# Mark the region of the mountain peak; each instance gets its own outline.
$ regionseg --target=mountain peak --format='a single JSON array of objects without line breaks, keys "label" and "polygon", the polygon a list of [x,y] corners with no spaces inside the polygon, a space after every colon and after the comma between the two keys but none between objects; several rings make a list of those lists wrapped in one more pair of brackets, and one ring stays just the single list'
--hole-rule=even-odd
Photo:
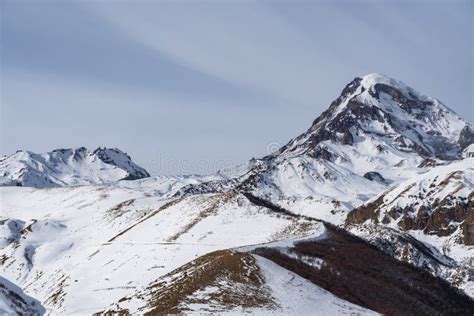
[{"label": "mountain peak", "polygon": [[129,155],[117,148],[98,147],[91,153],[96,156],[105,163],[116,166],[127,171],[130,174],[123,180],[133,180],[147,177],[151,176],[144,168],[140,167],[134,163],[131,159]]},{"label": "mountain peak", "polygon": [[383,84],[390,85],[396,87],[410,88],[408,85],[401,81],[380,73],[370,73],[366,75],[361,77],[360,76],[362,86],[366,87],[367,88],[375,85],[376,84]]},{"label": "mountain peak", "polygon": [[123,180],[131,180],[149,177],[149,173],[143,168],[134,163],[131,159],[129,155],[117,148],[112,148],[100,147],[91,152],[85,147],[79,147],[77,148],[64,148],[56,149],[50,152],[40,154],[28,151],[18,151],[14,154],[7,157],[3,157],[0,161],[0,176],[3,184],[11,184],[36,187],[51,187],[69,185],[103,184]]},{"label": "mountain peak", "polygon": [[[471,125],[459,117],[451,110],[435,98],[423,95],[403,82],[378,73],[372,73],[361,77],[356,77],[343,89],[339,97],[331,103],[328,109],[317,118],[307,132],[294,139],[279,152],[310,153],[314,152],[317,146],[323,142],[328,141],[345,145],[366,142],[371,139],[371,143],[379,143],[379,147],[387,147],[399,152],[401,157],[405,152],[412,152],[423,157],[433,157],[441,159],[455,159],[460,158],[462,150],[467,146],[465,139],[471,139],[468,132],[473,129],[465,127]],[[463,129],[465,134],[460,143]]]}]

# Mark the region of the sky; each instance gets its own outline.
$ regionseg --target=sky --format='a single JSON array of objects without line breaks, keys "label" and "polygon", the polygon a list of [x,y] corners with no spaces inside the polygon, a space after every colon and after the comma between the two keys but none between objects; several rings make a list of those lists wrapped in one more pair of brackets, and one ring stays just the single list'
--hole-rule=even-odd
[{"label": "sky", "polygon": [[103,0],[61,1],[0,0],[1,24],[0,155],[8,155],[19,149],[43,152],[55,149],[85,146],[91,149],[101,146],[120,148],[130,154],[133,160],[155,175],[210,173],[268,153],[306,130],[316,118],[354,77],[376,72],[404,81],[419,91],[439,99],[467,120],[474,122],[473,39],[474,1],[365,1],[317,1],[252,1],[248,0],[214,1],[187,0],[171,1],[107,1]]}]

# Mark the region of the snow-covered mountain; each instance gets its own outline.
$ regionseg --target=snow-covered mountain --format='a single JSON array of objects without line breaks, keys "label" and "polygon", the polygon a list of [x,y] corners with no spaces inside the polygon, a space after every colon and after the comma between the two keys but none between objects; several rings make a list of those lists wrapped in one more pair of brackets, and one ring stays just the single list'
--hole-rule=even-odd
[{"label": "snow-covered mountain", "polygon": [[[396,181],[410,177],[422,168],[436,164],[438,160],[449,160],[461,158],[462,150],[474,141],[471,137],[473,126],[459,117],[451,110],[436,99],[423,95],[399,81],[377,74],[371,74],[360,78],[356,78],[344,88],[341,94],[330,106],[328,110],[322,113],[305,133],[293,139],[276,153],[268,158],[271,162],[271,169],[275,169],[270,177],[274,179],[290,177],[293,172],[301,179],[309,176],[311,180],[323,180],[325,187],[340,188],[349,187],[352,191],[356,186],[371,187],[367,180],[383,185],[389,185]],[[279,185],[284,195],[295,195],[283,185]]]},{"label": "snow-covered mountain", "polygon": [[[356,78],[346,86],[339,97],[330,105],[329,109],[316,119],[308,131],[294,139],[280,150],[279,155],[294,156],[303,153],[319,157],[323,156],[333,159],[340,157],[329,149],[329,155],[323,153],[324,142],[329,140],[336,144],[355,145],[358,155],[373,157],[376,156],[384,158],[387,162],[399,163],[394,158],[403,157],[403,153],[416,153],[423,157],[434,157],[446,160],[459,158],[462,150],[473,142],[473,126],[462,119],[437,99],[422,94],[400,81],[378,74],[370,74],[361,78]],[[361,143],[366,146],[356,146]]]},{"label": "snow-covered mountain", "polygon": [[39,300],[50,314],[88,314],[104,312],[147,313],[207,312],[211,313],[308,314],[315,310],[330,314],[370,314],[374,311],[385,314],[474,314],[474,302],[459,289],[474,298],[472,228],[474,137],[473,127],[436,99],[423,95],[399,81],[376,73],[353,80],[308,130],[271,155],[245,163],[235,172],[224,171],[208,176],[151,177],[119,149],[98,149],[91,152],[84,148],[57,150],[43,155],[22,151],[0,160],[0,175],[5,187],[0,187],[0,274],[21,287],[26,294]]},{"label": "snow-covered mountain", "polygon": [[21,150],[12,155],[0,159],[0,173],[3,185],[13,185],[37,187],[49,187],[100,184],[115,182],[121,180],[131,180],[144,178],[149,176],[148,172],[143,168],[135,164],[127,154],[116,148],[98,148],[93,151],[90,151],[84,147],[70,149],[58,149],[51,152],[40,154]]},{"label": "snow-covered mountain", "polygon": [[[344,88],[340,96],[317,118],[306,132],[293,139],[274,154],[249,162],[249,171],[237,178],[184,187],[179,194],[197,194],[209,192],[222,192],[236,189],[248,191],[303,214],[314,216],[339,224],[343,222],[348,212],[368,199],[395,184],[424,172],[434,165],[461,158],[464,150],[473,142],[473,125],[465,121],[436,99],[423,95],[401,82],[378,74],[370,74],[361,78],[356,78]],[[318,208],[318,214],[313,213]]]}]

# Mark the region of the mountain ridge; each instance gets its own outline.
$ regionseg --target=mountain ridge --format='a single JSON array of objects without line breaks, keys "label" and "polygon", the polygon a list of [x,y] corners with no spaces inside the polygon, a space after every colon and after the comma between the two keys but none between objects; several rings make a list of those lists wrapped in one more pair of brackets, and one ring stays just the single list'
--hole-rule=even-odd
[{"label": "mountain ridge", "polygon": [[100,184],[104,184],[122,180],[134,180],[149,177],[149,173],[143,168],[135,164],[131,159],[129,155],[116,148],[99,147],[91,152],[85,147],[57,149],[50,152],[39,154],[30,151],[20,150],[10,156],[6,156],[0,159],[0,175],[3,179],[3,184],[12,184],[21,186],[44,187],[50,187],[74,185]]},{"label": "mountain ridge", "polygon": [[[433,166],[447,163],[453,160],[461,159],[464,154],[462,148],[474,141],[468,135],[472,129],[472,123],[465,121],[438,100],[421,94],[400,81],[378,74],[371,74],[353,79],[342,91],[340,96],[332,102],[328,109],[316,119],[307,131],[291,140],[279,150],[262,158],[251,160],[245,173],[232,179],[224,179],[196,185],[186,186],[179,190],[177,195],[225,192],[231,190],[239,190],[248,191],[270,200],[286,201],[312,199],[322,201],[317,206],[325,212],[332,212],[334,203],[341,202],[338,214],[321,214],[323,218],[334,223],[342,223],[344,214],[390,186],[428,170]],[[296,208],[305,208],[304,204]],[[440,154],[440,150],[448,154]],[[330,210],[326,205],[332,205]]]},{"label": "mountain ridge", "polygon": [[[0,272],[42,303],[51,313],[145,312],[154,306],[163,311],[255,312],[270,313],[304,311],[306,307],[314,311],[319,301],[325,301],[326,313],[350,312],[371,313],[358,305],[392,315],[415,303],[418,313],[430,315],[435,311],[449,312],[440,297],[452,299],[449,310],[471,310],[474,285],[472,274],[471,218],[467,215],[474,191],[474,174],[471,167],[474,151],[471,134],[472,124],[462,119],[438,101],[387,77],[372,74],[352,81],[324,113],[303,133],[276,152],[244,164],[234,173],[222,172],[208,176],[145,177],[149,174],[118,149],[100,148],[92,151],[82,148],[56,150],[42,155],[24,151],[0,160],[0,174],[13,185],[17,182],[33,187],[0,187]],[[411,271],[401,288],[394,282],[379,282],[386,277],[395,281],[401,275],[386,273],[383,262],[389,262],[400,271]],[[256,284],[266,289],[256,301],[241,290]],[[395,290],[399,304],[383,304]],[[355,245],[378,261],[372,262],[351,247]],[[427,282],[413,291],[410,281],[423,279]],[[362,210],[381,198],[384,202],[374,209]],[[377,287],[386,297],[377,301]],[[416,304],[423,297],[430,298],[428,303]],[[372,290],[360,293],[366,284]],[[230,274],[219,273],[219,266]],[[467,236],[468,242],[458,242]],[[205,304],[210,299],[215,305]]]}]

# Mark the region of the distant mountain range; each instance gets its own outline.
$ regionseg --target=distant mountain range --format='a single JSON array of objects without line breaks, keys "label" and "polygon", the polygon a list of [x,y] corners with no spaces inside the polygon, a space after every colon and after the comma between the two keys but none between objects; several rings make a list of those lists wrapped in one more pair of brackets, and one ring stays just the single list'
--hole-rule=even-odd
[{"label": "distant mountain range", "polygon": [[277,152],[242,164],[234,174],[223,171],[207,176],[152,177],[119,149],[99,148],[91,152],[85,148],[55,150],[44,154],[21,151],[0,160],[2,202],[0,208],[0,273],[53,313],[155,313],[159,314],[187,312],[231,313],[336,314],[354,313],[365,314],[473,315],[474,308],[474,125],[464,120],[437,99],[422,94],[400,81],[378,74],[371,74],[351,81],[306,132],[294,138]]}]

